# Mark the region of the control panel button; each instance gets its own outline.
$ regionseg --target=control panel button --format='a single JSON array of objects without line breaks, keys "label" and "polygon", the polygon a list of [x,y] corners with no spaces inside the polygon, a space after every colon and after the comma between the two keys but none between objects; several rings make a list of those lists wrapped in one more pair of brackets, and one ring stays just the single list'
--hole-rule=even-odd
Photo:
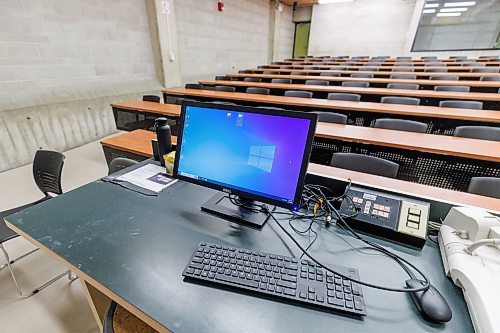
[{"label": "control panel button", "polygon": [[420,216],[408,214],[407,220],[411,222],[419,223],[420,221]]},{"label": "control panel button", "polygon": [[372,210],[372,215],[378,215],[378,210],[374,210],[376,209]]},{"label": "control panel button", "polygon": [[417,215],[420,216],[421,214],[421,210],[419,209],[413,208],[409,208],[408,213],[409,211],[409,214]]},{"label": "control panel button", "polygon": [[418,231],[419,227],[419,224],[417,223],[412,222],[408,221],[406,225],[408,225],[406,226],[410,228],[417,229]]}]

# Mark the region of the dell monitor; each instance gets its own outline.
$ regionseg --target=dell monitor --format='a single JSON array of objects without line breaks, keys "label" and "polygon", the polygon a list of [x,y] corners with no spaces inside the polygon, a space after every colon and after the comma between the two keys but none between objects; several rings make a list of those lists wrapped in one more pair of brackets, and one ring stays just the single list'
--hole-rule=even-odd
[{"label": "dell monitor", "polygon": [[191,183],[221,191],[202,206],[202,210],[237,223],[259,228],[263,226],[268,217],[268,213],[255,208],[260,207],[263,203],[298,211],[317,121],[317,114],[274,109],[262,107],[251,107],[202,102],[184,101],[182,105],[176,156],[173,173],[174,177]]}]

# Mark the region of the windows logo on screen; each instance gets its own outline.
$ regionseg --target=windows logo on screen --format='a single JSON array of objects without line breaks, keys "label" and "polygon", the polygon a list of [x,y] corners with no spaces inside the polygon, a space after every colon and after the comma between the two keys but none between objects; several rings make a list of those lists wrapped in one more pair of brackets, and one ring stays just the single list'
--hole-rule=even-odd
[{"label": "windows logo on screen", "polygon": [[250,146],[250,152],[248,162],[249,165],[260,169],[267,172],[271,172],[274,159],[275,152],[276,146]]}]

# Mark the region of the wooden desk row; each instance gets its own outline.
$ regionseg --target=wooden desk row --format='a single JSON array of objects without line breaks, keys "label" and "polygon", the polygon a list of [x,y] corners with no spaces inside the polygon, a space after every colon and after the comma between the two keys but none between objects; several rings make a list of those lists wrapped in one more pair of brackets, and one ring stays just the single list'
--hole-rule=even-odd
[{"label": "wooden desk row", "polygon": [[497,93],[500,86],[500,81],[461,80],[457,81],[450,80],[408,79],[375,78],[364,78],[342,77],[311,75],[286,75],[275,73],[277,74],[259,74],[239,73],[237,74],[226,74],[226,77],[240,79],[242,80],[247,77],[258,78],[270,81],[274,79],[284,78],[303,82],[306,80],[324,80],[329,81],[331,85],[334,84],[341,85],[342,82],[369,82],[371,86],[375,86],[384,87],[390,83],[419,84],[424,89],[432,89],[436,86],[444,85],[461,86],[470,86],[472,91]]},{"label": "wooden desk row", "polygon": [[[406,66],[392,66],[370,65],[370,66],[359,64],[361,65],[312,65],[297,65],[274,65],[260,66],[257,68],[264,70],[280,69],[282,70],[287,69],[291,69],[301,71],[310,67],[317,67],[314,69],[321,70],[337,70],[341,68],[353,71],[359,71],[365,69],[376,69],[379,71],[394,71],[394,69],[418,72],[423,72],[428,69],[441,68],[445,69],[449,72],[470,72],[474,69],[484,68],[486,67],[462,66],[419,66],[421,65],[414,66],[410,65]],[[487,68],[498,69],[498,66],[491,66]],[[286,68],[288,67],[294,67],[292,68]]]},{"label": "wooden desk row", "polygon": [[[387,178],[363,173],[321,165],[310,163],[308,170],[309,174],[332,178],[338,180],[346,181],[348,179],[352,179],[354,183],[359,185],[377,188],[381,190],[398,192],[404,195],[417,196],[423,199],[442,201],[455,205],[468,206],[474,206],[493,211],[498,211],[500,206],[500,200],[436,187],[394,179],[388,182]],[[151,139],[154,138],[154,133],[148,131],[149,135],[145,135],[140,130],[126,133],[124,133],[110,139],[101,141],[103,149],[111,144],[113,148],[127,152],[131,152],[139,156],[148,157],[152,157],[151,144]]]},{"label": "wooden desk row", "polygon": [[439,100],[473,100],[485,102],[485,109],[495,109],[499,111],[500,94],[496,93],[485,93],[471,92],[470,93],[441,91],[379,88],[363,88],[355,87],[333,86],[308,85],[304,84],[286,84],[262,82],[228,81],[199,81],[200,84],[213,86],[218,85],[223,85],[227,86],[240,87],[244,90],[249,87],[259,87],[274,90],[278,90],[282,93],[287,90],[302,90],[321,93],[325,96],[329,93],[350,93],[362,95],[363,100],[375,99],[378,101],[380,97],[387,96],[417,97],[421,99],[421,105],[438,105]]},{"label": "wooden desk row", "polygon": [[[384,63],[405,62],[410,61],[414,63],[430,63],[434,62],[455,63],[463,63],[465,60],[455,59],[431,59],[427,60],[421,59],[400,59],[392,58],[378,59],[364,58],[360,59],[346,58],[342,58],[333,61],[344,62],[348,61],[367,62],[380,61]],[[330,61],[329,58],[323,58],[312,57],[308,58],[294,58],[286,59],[282,62],[326,62]],[[466,62],[471,61],[477,62],[496,63],[500,62],[499,59],[478,58],[474,59],[466,59],[465,63]]]},{"label": "wooden desk row", "polygon": [[279,73],[284,73],[288,74],[292,72],[301,72],[309,74],[315,74],[319,75],[322,73],[338,73],[342,75],[359,74],[372,74],[377,77],[389,77],[392,75],[414,75],[418,77],[443,76],[458,76],[460,79],[465,78],[474,78],[478,80],[482,77],[500,77],[500,73],[472,73],[468,72],[466,73],[458,72],[454,73],[446,72],[413,72],[409,71],[405,72],[381,71],[374,71],[352,70],[310,70],[302,69],[304,70],[292,69],[274,69],[252,68],[245,70],[254,73],[262,73],[265,71],[269,71]]}]

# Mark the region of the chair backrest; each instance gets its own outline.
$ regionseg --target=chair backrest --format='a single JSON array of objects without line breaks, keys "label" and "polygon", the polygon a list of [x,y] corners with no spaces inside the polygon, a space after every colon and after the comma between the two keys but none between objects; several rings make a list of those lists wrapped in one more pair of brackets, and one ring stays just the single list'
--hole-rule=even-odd
[{"label": "chair backrest", "polygon": [[500,178],[490,177],[472,177],[467,191],[470,193],[480,195],[496,198],[500,199]]},{"label": "chair backrest", "polygon": [[161,99],[159,96],[153,95],[143,95],[143,96],[142,100],[145,101],[151,102],[160,103]]},{"label": "chair backrest", "polygon": [[295,67],[291,66],[281,66],[281,69],[292,69]]},{"label": "chair backrest", "polygon": [[384,159],[372,156],[352,153],[334,153],[330,165],[336,167],[350,170],[392,178],[396,178],[399,168],[398,164]]},{"label": "chair backrest", "polygon": [[449,59],[462,60],[466,60],[467,58],[467,56],[450,56]]},{"label": "chair backrest", "polygon": [[250,94],[254,94],[269,95],[270,93],[270,89],[258,87],[248,87],[245,92]]},{"label": "chair backrest", "polygon": [[381,66],[381,62],[368,62],[363,65],[364,66]]},{"label": "chair backrest", "polygon": [[390,76],[390,79],[403,79],[414,80],[418,77],[416,75],[402,74],[394,74]]},{"label": "chair backrest", "polygon": [[319,74],[321,75],[320,76],[336,77],[340,77],[341,75],[340,73],[324,72]]},{"label": "chair backrest", "polygon": [[227,86],[215,86],[215,89],[213,90],[217,91],[234,92],[236,91],[235,87]]},{"label": "chair backrest", "polygon": [[399,61],[412,60],[412,57],[408,56],[398,56],[397,58],[396,56],[396,61]]},{"label": "chair backrest", "polygon": [[468,86],[435,86],[434,89],[436,91],[443,91],[460,92],[468,92],[470,91],[470,87]]},{"label": "chair backrest", "polygon": [[430,75],[429,78],[431,80],[445,80],[458,81],[459,79],[459,77],[454,75],[446,76]]},{"label": "chair backrest", "polygon": [[373,60],[381,60],[386,59],[391,57],[389,56],[377,56],[370,58]]},{"label": "chair backrest", "polygon": [[360,94],[342,93],[329,93],[327,98],[330,100],[336,100],[355,101],[360,101],[361,97],[361,95]]},{"label": "chair backrest", "polygon": [[394,104],[417,105],[421,104],[420,103],[420,99],[418,98],[407,97],[391,96],[385,96],[381,98],[381,103]]},{"label": "chair backrest", "polygon": [[403,84],[395,83],[391,83],[387,85],[387,88],[392,89],[404,89],[417,90],[419,89],[419,85],[417,84]]},{"label": "chair backrest", "polygon": [[485,56],[480,56],[477,58],[482,59],[491,59],[489,60],[499,59],[500,56],[494,55],[487,55]]},{"label": "chair backrest", "polygon": [[319,114],[318,115],[318,121],[323,122],[345,124],[347,123],[347,116],[343,114],[336,113],[330,112],[316,111],[315,113]]},{"label": "chair backrest", "polygon": [[465,137],[485,140],[496,141],[500,141],[500,128],[496,127],[484,126],[460,126],[455,129],[454,135],[458,137]]},{"label": "chair backrest", "polygon": [[486,67],[486,63],[482,62],[470,62],[472,63],[462,64],[462,67]]},{"label": "chair backrest", "polygon": [[309,74],[306,72],[302,72],[294,71],[289,74],[291,75],[295,75],[306,76]]},{"label": "chair backrest", "polygon": [[331,70],[334,71],[343,71],[347,70],[347,67],[332,67]]},{"label": "chair backrest", "polygon": [[481,67],[483,68],[474,68],[470,70],[470,72],[475,73],[499,73],[499,68],[485,67]]},{"label": "chair backrest", "polygon": [[373,78],[374,76],[374,74],[355,73],[354,73],[350,75],[350,77],[359,78]]},{"label": "chair backrest", "polygon": [[261,82],[262,80],[261,78],[257,78],[251,77],[249,78],[244,78],[244,80],[242,81],[247,82]]},{"label": "chair backrest", "polygon": [[399,67],[413,67],[413,63],[400,62],[396,62],[394,65],[394,66]]},{"label": "chair backrest", "polygon": [[289,91],[285,91],[285,96],[290,97],[311,98],[312,98],[313,94],[312,92],[306,91],[288,90]]},{"label": "chair backrest", "polygon": [[276,74],[275,72],[271,71],[264,71],[263,74],[271,75]]},{"label": "chair backrest", "polygon": [[383,118],[381,119],[376,119],[374,127],[395,130],[411,132],[425,133],[427,129],[427,124],[422,122],[408,120],[398,119]]},{"label": "chair backrest", "polygon": [[448,72],[448,69],[444,67],[431,67],[429,68],[425,68],[424,72],[439,72],[443,73],[444,72]]},{"label": "chair backrest", "polygon": [[238,73],[241,74],[246,74],[253,73],[251,71],[247,70],[239,70]]},{"label": "chair backrest", "polygon": [[436,56],[422,56],[421,59],[424,60],[436,60],[439,58]]},{"label": "chair backrest", "polygon": [[362,71],[375,72],[379,71],[379,68],[373,67],[366,67],[368,68],[363,68],[361,69]]},{"label": "chair backrest", "polygon": [[185,86],[186,89],[203,89],[203,86],[201,84],[191,83],[187,83]]},{"label": "chair backrest", "polygon": [[231,77],[225,76],[216,76],[215,79],[217,81],[231,81]]},{"label": "chair backrest", "polygon": [[38,150],[35,154],[33,165],[33,176],[36,184],[43,194],[46,196],[50,193],[59,195],[63,193],[61,185],[61,177],[65,156],[59,152],[46,150]]},{"label": "chair backrest", "polygon": [[346,82],[342,82],[342,86],[349,87],[358,87],[365,88],[369,87],[369,82],[362,82],[348,81],[344,81]]},{"label": "chair backrest", "polygon": [[307,85],[318,85],[327,86],[329,85],[329,81],[323,80],[306,80],[305,83]]},{"label": "chair backrest", "polygon": [[108,167],[108,175],[112,174],[130,166],[137,164],[138,162],[134,160],[126,158],[120,157],[113,159],[110,163]]},{"label": "chair backrest", "polygon": [[413,72],[415,71],[414,68],[402,68],[404,67],[399,68],[397,67],[393,67],[392,72]]},{"label": "chair backrest", "polygon": [[282,78],[275,78],[277,79],[273,79],[272,78],[271,83],[290,84],[292,83],[292,79]]},{"label": "chair backrest", "polygon": [[369,58],[368,57],[368,56],[355,56],[350,59],[356,60]]},{"label": "chair backrest", "polygon": [[458,108],[475,109],[482,109],[483,107],[483,103],[478,101],[472,101],[452,100],[445,100],[439,102],[439,106],[442,107]]},{"label": "chair backrest", "polygon": [[500,81],[500,77],[496,76],[492,76],[488,77],[480,77],[480,81]]},{"label": "chair backrest", "polygon": [[320,68],[316,66],[304,66],[304,69],[307,70],[317,70]]}]

